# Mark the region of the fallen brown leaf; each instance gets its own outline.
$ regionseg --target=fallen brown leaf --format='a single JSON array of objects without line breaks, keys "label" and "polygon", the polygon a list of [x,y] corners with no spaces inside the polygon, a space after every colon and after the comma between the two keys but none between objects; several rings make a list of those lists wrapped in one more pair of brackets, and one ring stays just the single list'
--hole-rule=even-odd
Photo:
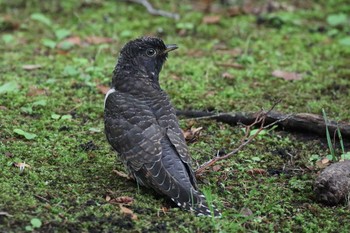
[{"label": "fallen brown leaf", "polygon": [[112,38],[104,37],[93,36],[89,36],[84,39],[87,43],[97,45],[95,44],[111,43],[114,41]]},{"label": "fallen brown leaf", "polygon": [[196,138],[197,140],[200,134],[200,131],[204,128],[202,127],[194,128],[193,126],[192,128],[185,131],[183,133],[184,136],[186,141],[192,142],[196,140]]},{"label": "fallen brown leaf", "polygon": [[227,72],[224,72],[222,75],[223,78],[226,79],[234,79],[234,76],[231,74]]},{"label": "fallen brown leaf", "polygon": [[107,95],[107,93],[110,89],[110,87],[103,85],[98,85],[96,86],[97,88],[100,92],[101,93],[105,95],[106,93]]},{"label": "fallen brown leaf", "polygon": [[16,163],[18,162],[14,162],[13,165],[14,167],[18,167],[18,168],[22,167],[26,167],[30,168],[30,165],[29,165],[24,162],[23,163],[21,162]]},{"label": "fallen brown leaf", "polygon": [[128,208],[123,206],[124,205],[119,204],[121,205],[119,205],[121,213],[125,215],[130,216],[131,219],[133,220],[137,220],[137,216],[134,214],[132,210]]},{"label": "fallen brown leaf", "polygon": [[227,9],[227,12],[230,17],[232,17],[237,16],[242,14],[242,11],[240,7],[236,6],[232,7],[231,7]]},{"label": "fallen brown leaf", "polygon": [[283,78],[283,79],[288,81],[291,80],[300,80],[302,79],[302,75],[294,72],[289,72],[280,70],[276,70],[272,72],[272,74],[274,77]]},{"label": "fallen brown leaf", "polygon": [[212,5],[214,1],[215,0],[199,0],[195,1],[192,1],[193,5],[193,9],[196,10],[202,11],[207,12],[205,13],[211,12]]},{"label": "fallen brown leaf", "polygon": [[215,170],[215,172],[220,170],[222,166],[220,165],[214,165],[212,168],[214,172]]},{"label": "fallen brown leaf", "polygon": [[32,167],[24,162],[23,163],[21,162],[18,163],[16,162],[14,163],[13,164],[14,167],[18,167],[20,170],[20,172],[23,172],[25,168],[29,168]]},{"label": "fallen brown leaf", "polygon": [[131,205],[133,203],[134,199],[132,197],[124,196],[120,196],[122,197],[113,198],[115,199],[111,199],[108,201],[112,204],[118,204]]},{"label": "fallen brown leaf", "polygon": [[13,18],[11,15],[5,15],[5,16],[0,18],[1,28],[2,31],[10,31],[18,29],[20,25],[20,23],[14,19]]},{"label": "fallen brown leaf", "polygon": [[11,152],[5,151],[5,156],[8,158],[12,158],[14,156]]},{"label": "fallen brown leaf", "polygon": [[128,179],[132,179],[132,177],[131,177],[127,174],[123,172],[115,170],[113,170],[113,174],[114,173],[120,177]]},{"label": "fallen brown leaf", "polygon": [[203,17],[202,22],[202,23],[207,24],[216,24],[220,22],[221,18],[221,16],[217,15],[213,15],[211,16],[207,16]]},{"label": "fallen brown leaf", "polygon": [[330,163],[329,159],[325,158],[324,158],[320,160],[315,163],[316,167],[320,169],[322,169],[328,166]]},{"label": "fallen brown leaf", "polygon": [[175,74],[173,74],[169,77],[172,79],[176,81],[178,81],[182,80],[182,77],[179,76]]},{"label": "fallen brown leaf", "polygon": [[76,36],[71,36],[73,37],[69,37],[62,41],[57,45],[58,48],[62,48],[64,43],[68,43],[73,45],[80,46],[82,43],[82,41],[80,37]]},{"label": "fallen brown leaf", "polygon": [[30,86],[28,92],[27,91],[27,96],[36,96],[43,95],[47,94],[48,90],[44,89],[37,88],[36,86]]},{"label": "fallen brown leaf", "polygon": [[327,164],[331,161],[327,158],[323,158],[321,161],[322,164]]},{"label": "fallen brown leaf", "polygon": [[42,65],[27,64],[22,66],[23,69],[28,71],[42,68]]},{"label": "fallen brown leaf", "polygon": [[0,109],[1,110],[3,110],[4,111],[9,109],[5,106],[2,106],[1,104]]},{"label": "fallen brown leaf", "polygon": [[267,173],[268,172],[264,169],[259,169],[255,168],[257,169],[251,169],[246,172],[250,175],[266,175]]},{"label": "fallen brown leaf", "polygon": [[188,31],[185,29],[181,29],[177,31],[177,34],[182,37],[187,35]]}]

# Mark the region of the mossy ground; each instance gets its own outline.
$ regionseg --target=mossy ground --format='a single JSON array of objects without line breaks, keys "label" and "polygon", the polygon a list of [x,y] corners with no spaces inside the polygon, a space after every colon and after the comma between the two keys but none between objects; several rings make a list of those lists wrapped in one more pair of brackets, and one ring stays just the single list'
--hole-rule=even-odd
[{"label": "mossy ground", "polygon": [[[148,14],[142,6],[121,1],[8,1],[0,2],[1,21],[0,56],[0,86],[9,85],[0,95],[0,166],[0,210],[9,214],[0,213],[0,232],[135,232],[350,232],[350,212],[347,206],[328,207],[315,202],[311,186],[318,171],[306,169],[313,166],[312,155],[321,158],[329,154],[326,142],[317,138],[306,139],[298,135],[273,130],[255,140],[235,157],[219,163],[220,167],[204,175],[199,188],[210,191],[215,204],[223,213],[222,219],[200,218],[180,210],[150,191],[137,187],[135,183],[115,175],[113,169],[123,171],[123,167],[106,141],[103,131],[103,95],[97,86],[109,86],[119,49],[130,39],[144,35],[158,35],[168,43],[178,43],[179,49],[171,54],[161,74],[161,85],[169,94],[177,109],[214,109],[220,111],[255,111],[272,106],[277,98],[283,101],[275,109],[286,113],[305,112],[320,114],[324,108],[329,117],[338,120],[349,120],[350,48],[346,40],[349,36],[350,28],[348,24],[327,23],[327,16],[341,13],[350,16],[350,6],[345,0],[319,1],[319,3],[291,1],[285,3],[297,6],[291,13],[285,10],[262,14],[259,25],[255,16],[248,14],[231,17],[222,14],[220,22],[212,24],[202,23],[204,13],[194,10],[189,2],[178,3],[174,1],[165,4],[157,0],[155,6],[180,13],[181,19],[177,21]],[[219,150],[233,150],[244,134],[241,129],[212,121],[192,121],[181,119],[182,127],[203,127],[202,134],[196,142],[189,145],[195,166],[209,159]],[[134,203],[129,207],[137,216],[137,221],[121,214],[119,206],[106,201],[107,194],[113,198],[123,196],[134,197]],[[114,43],[80,43],[80,46],[57,45],[68,37],[78,36],[83,39],[93,36],[112,38]],[[271,76],[274,69],[300,73],[304,77],[297,81],[287,81]],[[34,139],[28,140],[14,132],[15,128],[37,135]],[[264,169],[269,172],[264,175],[246,173],[252,169]],[[30,166],[21,173],[15,162],[24,162]],[[41,65],[39,69],[26,70],[21,66],[30,64]],[[223,63],[244,65],[243,69],[222,66]],[[37,218],[43,224],[37,228],[30,221]],[[240,211],[249,208],[253,214],[247,217]],[[165,212],[161,211],[164,206],[169,209]],[[242,51],[234,54],[233,49]]]}]

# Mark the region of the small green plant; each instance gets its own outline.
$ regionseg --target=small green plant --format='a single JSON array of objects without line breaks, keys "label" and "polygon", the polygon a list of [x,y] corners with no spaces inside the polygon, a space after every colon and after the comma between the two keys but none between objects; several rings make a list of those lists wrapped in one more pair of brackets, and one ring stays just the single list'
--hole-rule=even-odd
[{"label": "small green plant", "polygon": [[[51,29],[53,34],[55,38],[54,40],[49,38],[43,38],[42,40],[42,44],[47,47],[53,49],[57,46],[59,42],[66,38],[71,34],[70,30],[64,28],[60,28],[56,25],[52,23],[51,19],[45,15],[40,13],[34,13],[31,15],[31,19],[45,25]],[[66,50],[70,49],[73,45],[71,43],[63,41],[64,42],[60,45],[61,49]]]},{"label": "small green plant", "polygon": [[14,129],[14,131],[13,132],[26,138],[27,140],[31,140],[37,137],[37,135],[32,133],[27,132],[21,129]]},{"label": "small green plant", "polygon": [[31,224],[32,225],[27,225],[25,228],[26,231],[32,231],[36,228],[40,228],[42,225],[42,223],[40,219],[36,218],[32,218],[30,222]]},{"label": "small green plant", "polygon": [[0,86],[0,94],[8,93],[10,92],[14,92],[19,89],[17,82],[13,81],[9,81],[11,82],[8,82]]},{"label": "small green plant", "polygon": [[[326,133],[327,143],[331,154],[326,157],[329,157],[331,161],[336,161],[337,159],[335,152],[335,149],[332,143],[331,136],[330,138],[330,133],[328,127],[328,121],[327,116],[323,108],[322,111],[326,126]],[[343,139],[338,125],[337,130],[337,132],[336,130],[338,136],[341,149],[341,154],[339,157],[340,160],[349,160],[350,158],[350,152],[345,152],[345,149]]]},{"label": "small green plant", "polygon": [[341,160],[350,160],[350,152],[345,152],[345,149],[343,139],[338,125],[337,130],[337,132],[341,148],[342,153],[340,157]]},{"label": "small green plant", "polygon": [[213,205],[213,196],[211,190],[208,188],[203,190],[203,194],[205,195],[209,209],[210,209],[211,213],[212,226],[215,228],[219,227],[218,226],[215,219]]},{"label": "small green plant", "polygon": [[334,161],[336,160],[334,147],[333,147],[329,131],[328,126],[328,121],[326,113],[324,109],[322,109],[323,117],[325,122],[326,128],[326,136],[329,149],[331,154],[331,158],[333,158],[330,160]]}]

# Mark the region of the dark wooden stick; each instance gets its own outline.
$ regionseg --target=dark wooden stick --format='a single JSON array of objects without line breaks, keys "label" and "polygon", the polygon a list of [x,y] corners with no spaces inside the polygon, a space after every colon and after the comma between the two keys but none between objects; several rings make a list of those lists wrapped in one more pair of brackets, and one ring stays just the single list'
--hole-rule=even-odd
[{"label": "dark wooden stick", "polygon": [[[269,111],[266,116],[265,123],[270,124],[276,122],[276,125],[285,130],[294,131],[298,131],[304,133],[310,133],[315,134],[322,137],[326,137],[326,124],[322,116],[314,114],[306,113],[285,114],[280,112],[274,111]],[[187,118],[202,119],[213,119],[227,124],[234,125],[241,123],[247,125],[248,125],[254,122],[258,114],[259,113],[246,113],[242,112],[226,113],[217,113],[201,111],[191,111],[193,110],[185,111],[180,110],[176,112],[178,116],[183,116]],[[343,138],[350,138],[350,124],[346,122],[339,122],[328,120],[327,124],[330,134],[334,134],[338,127],[340,131]]]}]

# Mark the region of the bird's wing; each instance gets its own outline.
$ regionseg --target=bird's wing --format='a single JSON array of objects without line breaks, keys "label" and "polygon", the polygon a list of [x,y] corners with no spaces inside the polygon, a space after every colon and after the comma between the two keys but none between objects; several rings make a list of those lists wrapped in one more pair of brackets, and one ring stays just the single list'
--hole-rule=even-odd
[{"label": "bird's wing", "polygon": [[193,186],[197,189],[197,183],[191,164],[191,160],[183,133],[178,123],[178,120],[175,111],[170,102],[166,94],[162,92],[164,99],[158,104],[161,104],[163,114],[159,117],[158,122],[161,127],[166,129],[166,134],[170,142],[175,149],[177,153],[176,153],[184,164],[187,170]]},{"label": "bird's wing", "polygon": [[170,102],[167,95],[163,92],[161,93],[163,96],[162,101],[159,102],[160,107],[163,113],[159,118],[158,121],[160,126],[167,129],[166,133],[169,138],[170,141],[176,149],[181,159],[184,163],[190,164],[191,162],[191,158],[189,155],[188,150],[184,136],[182,131],[178,123],[178,121],[175,110],[170,103]]},{"label": "bird's wing", "polygon": [[162,150],[161,145],[162,131],[149,107],[127,94],[116,91],[111,93],[106,97],[105,104],[105,131],[108,141],[112,146],[120,155],[125,163],[134,170],[138,170],[146,163],[152,163],[161,159]]}]

